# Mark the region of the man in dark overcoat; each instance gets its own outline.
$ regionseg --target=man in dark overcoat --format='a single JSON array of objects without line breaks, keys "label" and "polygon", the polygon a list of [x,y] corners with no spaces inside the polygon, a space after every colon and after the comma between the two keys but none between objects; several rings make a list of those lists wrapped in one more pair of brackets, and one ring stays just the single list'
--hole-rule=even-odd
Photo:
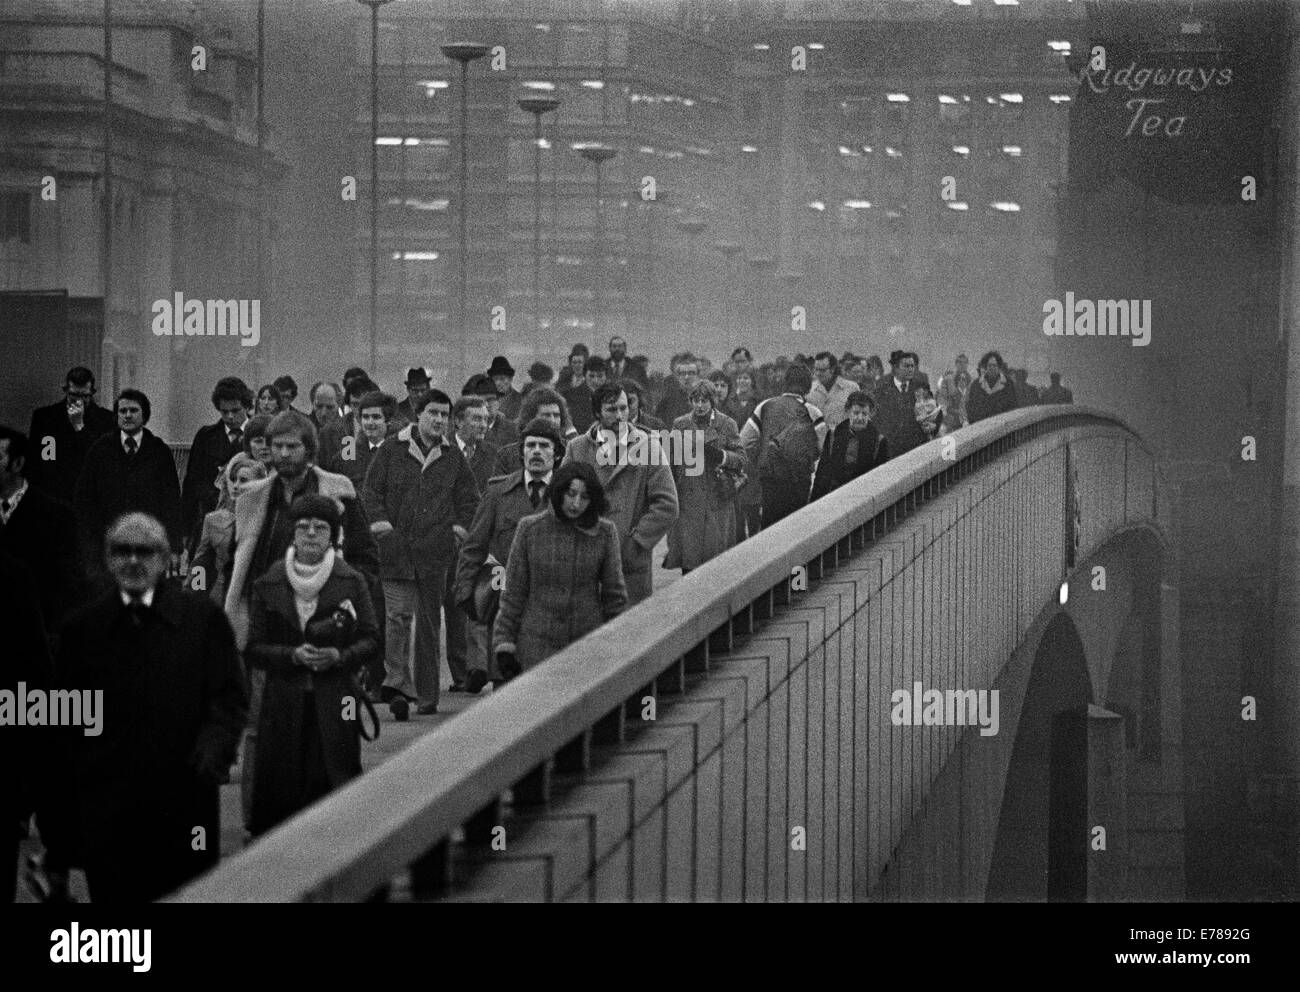
[{"label": "man in dark overcoat", "polygon": [[68,371],[63,388],[64,399],[34,410],[28,435],[34,450],[25,467],[26,476],[33,485],[48,495],[69,504],[73,501],[76,483],[89,449],[98,438],[114,429],[115,419],[113,412],[95,404],[95,381],[93,373],[85,367],[76,367]]},{"label": "man in dark overcoat", "polygon": [[187,593],[162,580],[168,565],[170,537],[158,519],[132,512],[111,525],[106,536],[106,561],[115,586],[72,615],[65,626],[54,668],[53,686],[81,694],[85,718],[95,695],[96,726],[67,726],[59,734],[61,800],[41,827],[51,879],[65,879],[69,865],[83,864],[91,897],[94,902],[138,902],[159,899],[215,865],[220,856],[220,785],[228,779],[247,714],[247,694],[232,629],[223,612],[206,595]]}]

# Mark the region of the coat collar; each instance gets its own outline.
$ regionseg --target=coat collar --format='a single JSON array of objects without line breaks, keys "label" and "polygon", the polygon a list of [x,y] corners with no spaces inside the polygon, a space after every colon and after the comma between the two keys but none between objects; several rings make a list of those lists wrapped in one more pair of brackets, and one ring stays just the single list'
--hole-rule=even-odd
[{"label": "coat collar", "polygon": [[[288,578],[284,560],[279,559],[258,582],[268,599],[268,604],[291,620],[300,632],[304,629],[297,612],[294,592]],[[333,611],[346,598],[348,568],[341,557],[336,557],[333,570],[321,589],[317,599],[317,607],[309,622]]]}]

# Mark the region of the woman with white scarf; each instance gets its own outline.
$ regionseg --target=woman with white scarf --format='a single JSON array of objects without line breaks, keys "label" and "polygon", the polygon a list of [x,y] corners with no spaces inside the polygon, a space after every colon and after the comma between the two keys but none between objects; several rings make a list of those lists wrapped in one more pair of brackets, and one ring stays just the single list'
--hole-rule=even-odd
[{"label": "woman with white scarf", "polygon": [[365,578],[335,554],[342,513],[329,496],[308,495],[297,498],[288,511],[295,527],[293,541],[285,556],[253,584],[250,635],[245,657],[250,665],[266,670],[267,678],[259,722],[249,830],[254,835],[262,834],[360,774],[360,723],[365,704],[353,676],[378,650],[376,621]]}]

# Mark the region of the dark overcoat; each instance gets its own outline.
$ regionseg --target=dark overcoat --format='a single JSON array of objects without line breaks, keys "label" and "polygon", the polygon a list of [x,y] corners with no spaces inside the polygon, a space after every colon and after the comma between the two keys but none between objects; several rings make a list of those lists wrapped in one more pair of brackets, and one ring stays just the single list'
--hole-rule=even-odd
[{"label": "dark overcoat", "polygon": [[[250,831],[259,835],[298,811],[296,800],[306,773],[302,765],[305,697],[311,691],[323,757],[330,784],[334,789],[361,773],[359,736],[362,704],[354,688],[353,676],[378,651],[377,624],[365,576],[337,557],[332,572],[320,591],[316,610],[308,623],[327,617],[347,601],[357,617],[350,645],[340,648],[340,662],[336,667],[317,673],[293,662],[293,651],[305,642],[284,560],[277,561],[253,586],[249,641],[245,655],[250,666],[267,670],[257,738]],[[356,717],[345,721],[345,704]]]},{"label": "dark overcoat", "polygon": [[[113,412],[93,403],[88,404],[85,410],[82,431],[75,431],[67,415],[66,399],[33,411],[29,432],[30,450],[24,466],[24,473],[28,480],[47,494],[70,504],[74,500],[76,483],[90,448],[101,436],[116,429],[116,418]],[[47,450],[52,457],[42,457]],[[49,441],[53,442],[53,447],[47,447]]]},{"label": "dark overcoat", "polygon": [[79,600],[84,580],[76,537],[76,521],[70,507],[30,485],[7,523],[0,526],[0,549],[21,560],[32,571],[46,631],[50,634],[56,632],[66,612]]},{"label": "dark overcoat", "polygon": [[870,424],[859,434],[857,455],[853,465],[846,464],[846,455],[851,433],[850,421],[842,420],[826,437],[814,480],[811,498],[816,500],[849,481],[884,464],[890,456],[887,439],[881,437],[874,424]]},{"label": "dark overcoat", "polygon": [[560,522],[548,504],[546,510],[520,520],[508,558],[506,577],[492,639],[495,646],[514,644],[518,664],[526,671],[593,630],[623,610],[629,600],[623,577],[617,529],[611,521],[600,517],[591,529]]},{"label": "dark overcoat", "polygon": [[438,458],[426,461],[412,437],[417,425],[410,425],[381,447],[368,470],[362,497],[371,523],[388,522],[395,528],[377,539],[382,579],[415,581],[417,566],[448,569],[454,567],[456,550],[453,525],[469,528],[478,502],[478,488],[468,463],[454,441],[442,447]]},{"label": "dark overcoat", "polygon": [[94,901],[138,901],[158,898],[215,865],[220,853],[219,784],[201,777],[194,769],[201,760],[228,772],[246,723],[248,700],[232,629],[223,612],[205,596],[184,592],[162,581],[137,627],[115,588],[72,615],[65,624],[55,665],[54,686],[71,690],[102,690],[101,734],[87,737],[79,726],[60,733],[60,757],[65,763],[63,799],[48,830],[41,824],[52,864],[83,863]]},{"label": "dark overcoat", "polygon": [[490,480],[459,553],[454,583],[455,595],[458,603],[471,595],[478,570],[486,561],[489,555],[502,565],[506,565],[518,525],[521,520],[538,512],[532,505],[524,480],[524,474],[522,470]]},{"label": "dark overcoat", "polygon": [[[915,377],[907,383],[904,392],[895,387],[893,375],[886,375],[877,381],[875,394],[876,410],[874,422],[880,434],[886,438],[891,457],[896,457],[925,443],[939,435],[928,435],[917,421],[915,407],[917,390],[928,385]],[[936,421],[937,427],[943,424],[943,415],[941,411]]]},{"label": "dark overcoat", "polygon": [[103,559],[103,539],[108,526],[120,515],[130,511],[140,511],[156,517],[166,527],[173,552],[179,552],[184,535],[181,511],[180,488],[175,462],[168,446],[148,429],[143,428],[135,455],[127,457],[116,429],[101,436],[90,449],[77,484],[74,506],[82,528],[84,563],[88,569],[100,570]]},{"label": "dark overcoat", "polygon": [[1017,408],[1020,404],[1014,386],[1005,376],[1001,376],[991,389],[987,385],[982,374],[972,384],[967,395],[967,414],[969,423],[974,424],[982,420]]},{"label": "dark overcoat", "polygon": [[204,517],[215,509],[220,495],[216,482],[221,470],[234,456],[242,451],[242,441],[232,444],[229,440],[224,422],[220,421],[200,427],[193,439],[181,488],[182,516],[187,543],[193,548],[199,538]]}]

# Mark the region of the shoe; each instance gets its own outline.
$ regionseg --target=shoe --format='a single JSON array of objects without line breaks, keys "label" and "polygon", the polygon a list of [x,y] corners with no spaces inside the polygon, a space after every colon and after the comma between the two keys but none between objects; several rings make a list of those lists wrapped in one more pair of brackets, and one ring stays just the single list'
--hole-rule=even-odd
[{"label": "shoe", "polygon": [[[467,691],[466,686],[454,682],[451,686],[447,687],[446,692],[451,693],[462,693]],[[471,673],[470,679],[474,678]]]},{"label": "shoe", "polygon": [[487,674],[484,670],[476,669],[469,672],[467,678],[467,683],[464,691],[475,695],[479,694],[487,682]]},{"label": "shoe", "polygon": [[408,720],[410,707],[408,702],[405,697],[400,694],[389,702],[390,711],[396,721],[400,722]]},{"label": "shoe", "polygon": [[417,715],[435,715],[438,711],[437,703],[430,703],[428,704],[419,704],[416,709]]}]

